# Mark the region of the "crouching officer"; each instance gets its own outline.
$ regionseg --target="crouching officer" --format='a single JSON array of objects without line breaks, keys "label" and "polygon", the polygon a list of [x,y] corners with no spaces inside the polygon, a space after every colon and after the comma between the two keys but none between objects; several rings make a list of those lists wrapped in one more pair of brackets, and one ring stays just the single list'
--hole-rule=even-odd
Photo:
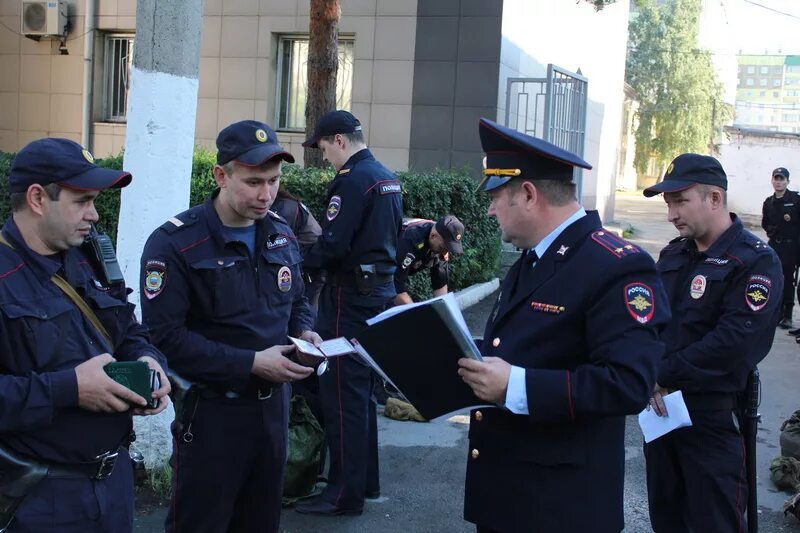
[{"label": "crouching officer", "polygon": [[778,326],[783,329],[788,329],[792,327],[792,313],[794,302],[795,273],[798,265],[798,247],[800,247],[800,196],[797,192],[788,189],[789,179],[789,172],[786,168],[779,167],[773,170],[771,182],[775,193],[765,200],[762,207],[762,227],[766,232],[769,239],[768,244],[776,251],[781,263],[784,281],[782,301],[781,319]]},{"label": "crouching officer", "polygon": [[141,265],[144,320],[152,330],[153,338],[177,373],[195,383],[194,391],[187,396],[173,426],[174,443],[171,464],[173,471],[172,498],[165,525],[167,531],[199,532],[204,531],[278,531],[283,473],[287,453],[288,387],[283,384],[308,376],[313,369],[296,364],[288,358],[293,349],[287,342],[287,333],[318,344],[319,336],[312,332],[313,316],[304,294],[300,268],[301,256],[293,233],[282,218],[268,210],[279,187],[282,161],[295,161],[277,142],[276,134],[265,124],[250,120],[235,123],[219,132],[217,162],[213,172],[218,187],[204,203],[175,216],[153,232],[145,246]]},{"label": "crouching officer", "polygon": [[[131,463],[126,447],[132,435],[132,415],[156,414],[166,408],[169,386],[163,371],[165,361],[133,314],[133,305],[127,302],[127,290],[118,269],[109,273],[91,248],[81,247],[99,216],[93,203],[103,189],[124,187],[132,180],[129,173],[97,167],[88,151],[71,140],[51,138],[31,142],[16,155],[9,174],[11,217],[4,225],[0,239],[0,442],[0,526],[14,532],[131,532],[133,527],[133,483]],[[161,405],[154,409],[146,409],[147,400],[109,378],[102,367],[115,360],[144,361],[161,375],[163,386],[152,395]]]},{"label": "crouching officer", "polygon": [[[366,326],[365,320],[382,311],[395,295],[393,280],[395,268],[397,238],[402,218],[401,186],[395,175],[377,161],[365,145],[361,123],[348,111],[333,111],[321,117],[313,137],[305,142],[304,146],[321,148],[324,159],[333,164],[338,172],[328,188],[328,204],[322,226],[322,235],[306,254],[305,267],[327,269],[328,277],[321,293],[317,329],[325,338],[354,337]],[[297,506],[297,512],[321,515],[361,514],[365,497],[377,497],[379,493],[376,405],[372,393],[374,383],[371,369],[354,358],[346,356],[331,359],[328,371],[320,377],[320,386],[327,441],[330,452],[329,484],[320,496]]]},{"label": "crouching officer", "polygon": [[670,299],[673,316],[662,333],[667,352],[658,361],[657,383],[650,404],[661,417],[667,413],[661,396],[676,390],[681,391],[692,420],[692,426],[675,430],[645,445],[650,521],[655,532],[695,531],[744,531],[746,522],[744,512],[748,500],[743,439],[734,419],[738,396],[745,388],[752,371],[770,350],[781,311],[783,283],[780,262],[772,249],[744,228],[739,218],[726,208],[727,177],[720,163],[714,157],[685,153],[673,160],[662,182],[644,190],[645,197],[663,193],[670,220],[681,234],[661,251],[657,266]]},{"label": "crouching officer", "polygon": [[446,215],[435,222],[430,220],[418,219],[404,219],[398,241],[397,256],[397,269],[394,280],[397,294],[394,301],[397,305],[414,303],[407,291],[408,277],[424,269],[429,269],[434,297],[448,293],[450,269],[449,254],[457,255],[463,253],[462,239],[464,232],[464,226],[458,218],[453,215]]}]

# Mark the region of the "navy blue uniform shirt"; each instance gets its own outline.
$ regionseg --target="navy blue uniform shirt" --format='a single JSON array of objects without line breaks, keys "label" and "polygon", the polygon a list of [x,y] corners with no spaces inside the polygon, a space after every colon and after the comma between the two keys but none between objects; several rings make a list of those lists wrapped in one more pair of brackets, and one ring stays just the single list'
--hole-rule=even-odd
[{"label": "navy blue uniform shirt", "polygon": [[[90,461],[103,452],[116,450],[132,429],[131,413],[94,413],[78,407],[78,387],[75,367],[93,357],[109,352],[119,361],[134,361],[145,355],[153,356],[166,370],[166,362],[158,350],[150,344],[146,328],[137,322],[133,314],[134,305],[127,302],[127,290],[123,282],[108,286],[95,271],[90,258],[78,247],[52,257],[41,256],[26,245],[14,221],[9,219],[2,230],[13,249],[0,244],[0,372],[0,443],[19,453],[48,462],[73,463]],[[61,274],[94,311],[113,339],[114,346],[109,346],[67,295],[50,280],[56,271]]]},{"label": "navy blue uniform shirt", "polygon": [[440,255],[432,252],[429,247],[427,239],[431,229],[435,225],[434,221],[418,219],[410,219],[404,221],[398,241],[397,256],[397,270],[395,274],[395,288],[398,294],[407,292],[407,285],[408,277],[426,268],[430,271],[432,289],[437,290],[449,284],[449,262],[441,259]]},{"label": "navy blue uniform shirt", "polygon": [[251,255],[246,244],[236,240],[220,220],[213,203],[217,190],[203,203],[176,216],[156,230],[147,241],[142,256],[142,307],[144,320],[152,332],[153,341],[168,356],[171,368],[188,379],[241,393],[251,385],[257,386],[259,379],[250,376],[255,352],[288,342],[287,334],[296,335],[305,330],[313,330],[313,315],[305,297],[301,271],[301,258],[294,234],[282,218],[271,212],[256,224],[256,257]]},{"label": "navy blue uniform shirt", "polygon": [[[781,198],[777,198],[774,194],[766,198],[762,206],[762,227],[766,232],[770,239],[789,239],[794,243],[794,247],[797,247],[797,243],[800,238],[800,196],[796,191],[786,190],[784,194]],[[784,218],[787,214],[790,217],[788,221]]]},{"label": "navy blue uniform shirt", "polygon": [[672,319],[661,336],[667,347],[658,369],[658,383],[663,387],[687,392],[726,393],[743,391],[750,371],[767,355],[772,343],[780,309],[783,286],[781,266],[774,251],[753,234],[743,228],[741,221],[732,213],[733,224],[704,252],[697,251],[694,241],[678,237],[662,250],[657,265],[672,306]]},{"label": "navy blue uniform shirt", "polygon": [[402,221],[402,205],[401,186],[395,175],[375,159],[369,150],[365,148],[352,156],[341,168],[328,188],[328,205],[321,221],[322,235],[306,254],[305,263],[306,268],[326,269],[331,273],[352,273],[361,264],[375,264],[377,274],[393,275],[395,271],[397,237]]}]

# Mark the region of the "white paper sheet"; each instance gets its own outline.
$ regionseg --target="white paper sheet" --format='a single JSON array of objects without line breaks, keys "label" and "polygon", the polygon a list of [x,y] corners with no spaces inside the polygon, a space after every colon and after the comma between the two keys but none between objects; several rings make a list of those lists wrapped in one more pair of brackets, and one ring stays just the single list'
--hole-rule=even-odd
[{"label": "white paper sheet", "polygon": [[649,407],[642,411],[638,416],[638,422],[643,433],[645,442],[648,443],[678,428],[691,426],[692,422],[681,391],[677,391],[662,397],[668,414],[665,416],[658,416],[653,409]]}]

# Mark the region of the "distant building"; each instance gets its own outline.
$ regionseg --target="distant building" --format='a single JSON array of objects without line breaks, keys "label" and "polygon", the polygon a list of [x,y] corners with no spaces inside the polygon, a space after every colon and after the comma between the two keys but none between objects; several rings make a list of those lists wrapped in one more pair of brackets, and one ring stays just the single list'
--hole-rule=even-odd
[{"label": "distant building", "polygon": [[738,78],[734,126],[777,132],[800,133],[800,55],[738,55]]}]

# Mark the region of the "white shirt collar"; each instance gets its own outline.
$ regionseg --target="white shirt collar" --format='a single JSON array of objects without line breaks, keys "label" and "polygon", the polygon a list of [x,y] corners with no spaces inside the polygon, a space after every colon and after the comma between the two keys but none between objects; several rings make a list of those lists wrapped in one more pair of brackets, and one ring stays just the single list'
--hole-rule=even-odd
[{"label": "white shirt collar", "polygon": [[586,211],[583,207],[579,207],[579,209],[552,231],[534,247],[531,249],[536,253],[539,258],[542,258],[548,249],[552,244],[566,228],[586,215]]}]

